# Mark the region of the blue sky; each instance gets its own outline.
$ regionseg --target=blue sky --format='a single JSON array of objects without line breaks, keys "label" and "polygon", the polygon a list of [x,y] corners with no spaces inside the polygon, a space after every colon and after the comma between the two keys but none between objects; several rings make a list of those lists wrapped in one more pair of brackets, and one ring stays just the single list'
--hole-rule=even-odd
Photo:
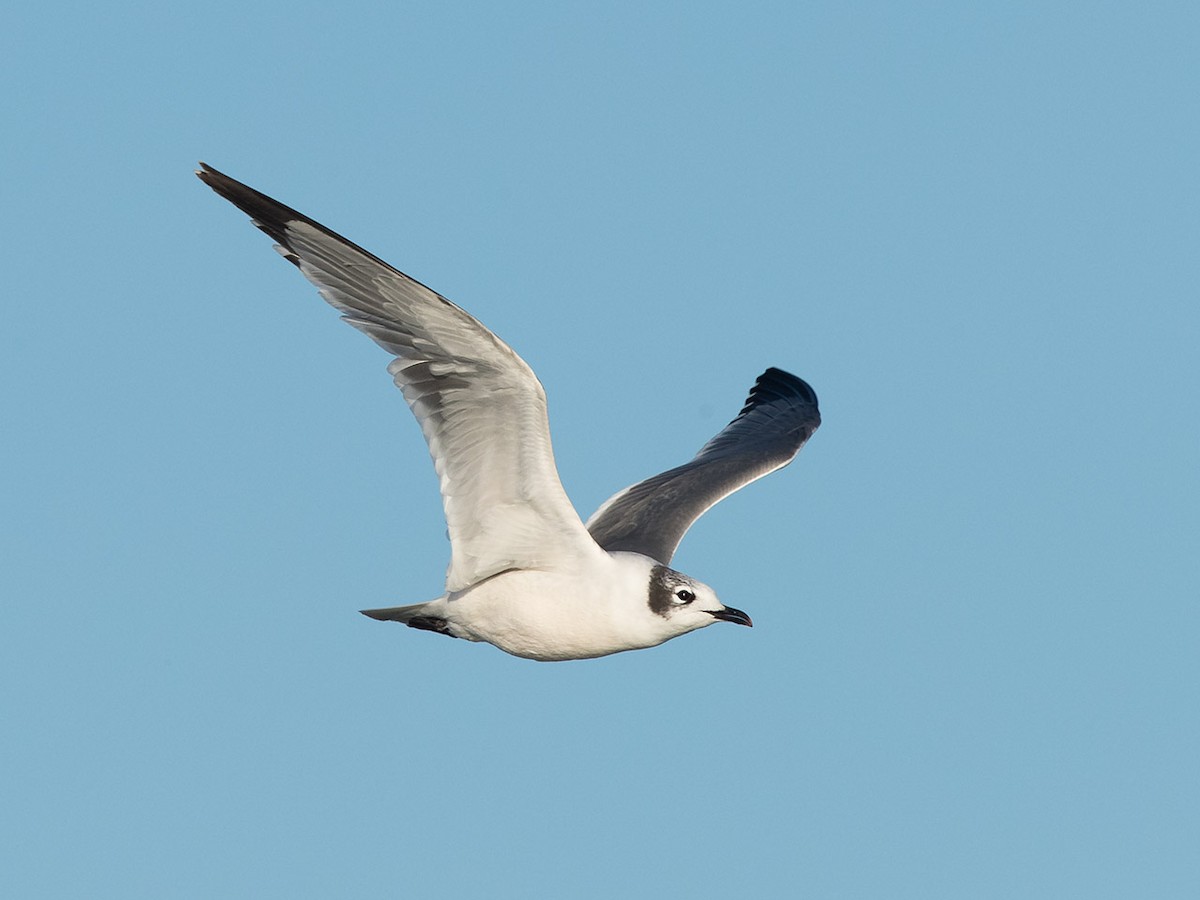
[{"label": "blue sky", "polygon": [[[0,361],[0,591],[0,894],[30,897],[1183,897],[1200,893],[1200,503],[1198,12],[1193,4],[549,4],[39,5],[12,12],[0,40],[6,317]],[[758,372],[775,364],[812,382],[826,422],[794,465],[725,501],[691,530],[675,562],[755,618],[754,630],[714,627],[650,650],[581,663],[542,664],[364,619],[356,610],[437,596],[448,556],[435,479],[419,432],[385,372],[386,355],[344,324],[241,216],[190,174],[199,158],[306,212],[462,304],[515,346],[546,384],[562,480],[584,516],[617,488],[686,459],[734,414]]]}]

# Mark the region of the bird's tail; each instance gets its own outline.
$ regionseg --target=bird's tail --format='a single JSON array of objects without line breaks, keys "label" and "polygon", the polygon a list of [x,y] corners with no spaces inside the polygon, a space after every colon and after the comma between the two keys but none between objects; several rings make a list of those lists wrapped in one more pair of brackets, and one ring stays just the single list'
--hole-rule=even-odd
[{"label": "bird's tail", "polygon": [[396,621],[417,629],[431,631],[453,637],[460,637],[464,635],[454,633],[446,619],[430,611],[436,600],[424,603],[388,608],[361,610],[364,615],[380,621]]},{"label": "bird's tail", "polygon": [[428,606],[427,602],[416,604],[396,607],[360,610],[361,613],[371,618],[382,621],[395,621],[407,624],[414,618],[422,616],[424,609]]}]

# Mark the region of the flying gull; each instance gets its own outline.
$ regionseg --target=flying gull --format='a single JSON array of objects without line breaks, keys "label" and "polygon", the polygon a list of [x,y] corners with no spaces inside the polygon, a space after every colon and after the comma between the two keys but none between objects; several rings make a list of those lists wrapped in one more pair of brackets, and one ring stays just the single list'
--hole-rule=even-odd
[{"label": "flying gull", "polygon": [[422,427],[438,475],[451,548],[444,594],[426,603],[362,611],[370,617],[495,646],[516,656],[545,661],[589,658],[650,647],[719,621],[751,626],[747,613],[722,604],[710,587],[669,567],[676,547],[693,522],[720,499],[790,462],[820,424],[817,396],[806,382],[777,368],[768,368],[756,381],[740,413],[685,464],[624,489],[605,502],[585,524],[576,513],[559,480],[551,448],[545,392],[531,369],[508,345],[460,307],[308,217],[203,164],[197,174],[213,190],[245,212],[349,324],[366,334],[395,357],[387,368]]}]

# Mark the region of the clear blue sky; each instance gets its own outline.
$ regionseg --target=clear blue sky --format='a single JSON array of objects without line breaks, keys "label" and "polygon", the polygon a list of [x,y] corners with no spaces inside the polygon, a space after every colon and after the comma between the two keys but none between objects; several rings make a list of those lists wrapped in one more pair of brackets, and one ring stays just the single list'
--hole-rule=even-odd
[{"label": "clear blue sky", "polygon": [[[1194,3],[214,4],[25,4],[9,13],[0,40],[5,327],[0,332],[0,894],[10,897],[545,897],[1099,898],[1200,896],[1200,263],[1200,16]],[[794,465],[719,505],[691,531],[675,561],[755,617],[754,630],[717,626],[651,650],[582,663],[532,664],[489,648],[369,621],[355,610],[436,597],[448,555],[435,480],[420,434],[385,371],[387,356],[344,324],[244,218],[191,175],[200,158],[308,213],[458,301],[513,344],[546,384],[562,480],[584,516],[618,487],[684,460],[735,413],[755,375],[772,364],[806,377],[820,394],[825,424]]]}]

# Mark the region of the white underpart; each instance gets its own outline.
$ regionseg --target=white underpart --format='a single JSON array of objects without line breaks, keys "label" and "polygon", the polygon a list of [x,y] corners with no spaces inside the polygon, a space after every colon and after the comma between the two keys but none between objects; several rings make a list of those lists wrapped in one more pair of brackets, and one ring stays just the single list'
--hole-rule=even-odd
[{"label": "white underpart", "polygon": [[[490,643],[513,655],[544,661],[588,658],[655,646],[672,638],[718,621],[709,614],[664,617],[653,612],[646,603],[646,591],[654,561],[634,553],[603,554],[593,565],[571,571],[518,570],[506,572],[470,588],[429,603],[423,612],[446,619],[453,636]],[[716,611],[722,606],[704,585],[696,585],[705,595],[696,602]]]}]

